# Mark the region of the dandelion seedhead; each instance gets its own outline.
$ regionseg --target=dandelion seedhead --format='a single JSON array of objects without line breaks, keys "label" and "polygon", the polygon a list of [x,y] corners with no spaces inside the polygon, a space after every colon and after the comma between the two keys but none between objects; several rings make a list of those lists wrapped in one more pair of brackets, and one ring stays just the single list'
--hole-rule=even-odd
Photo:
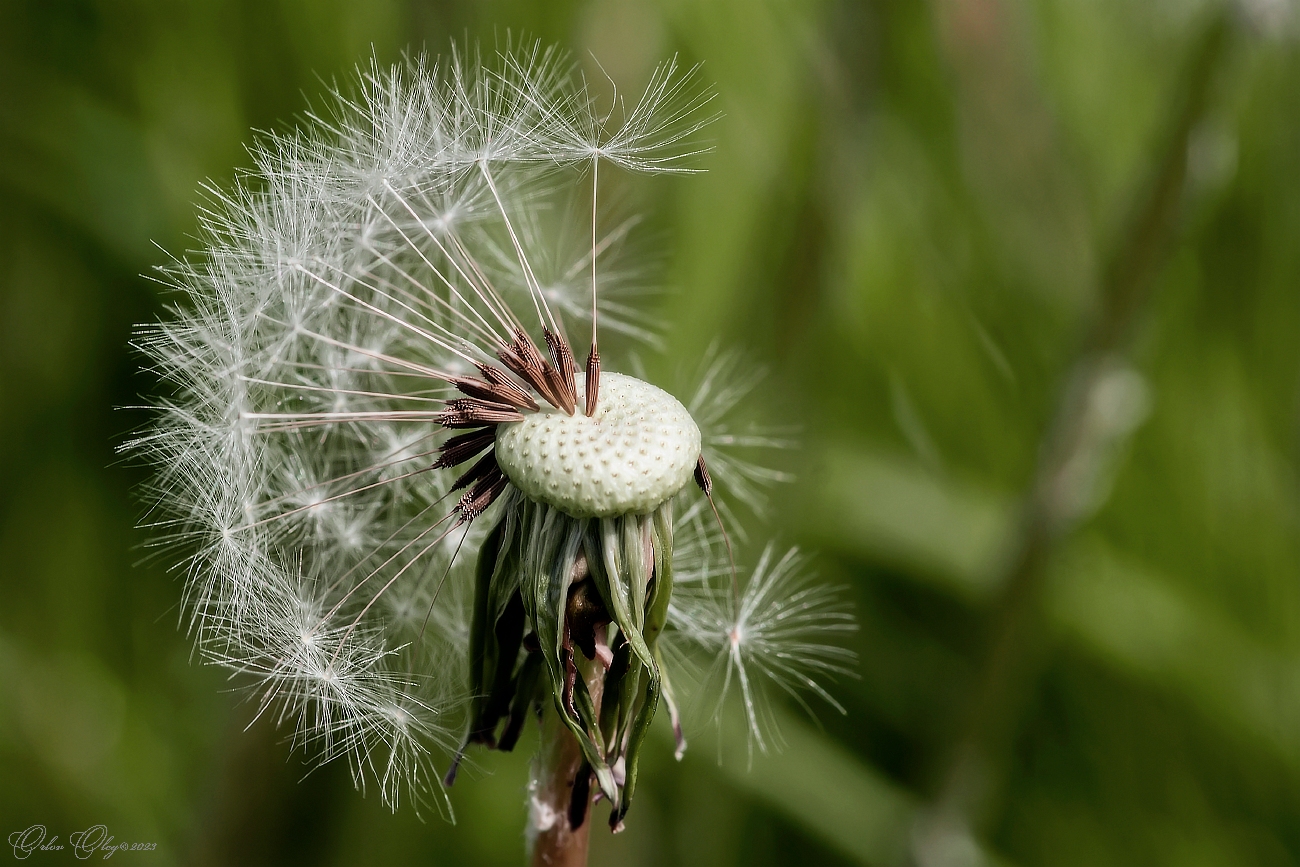
[{"label": "dandelion seedhead", "polygon": [[767,743],[760,681],[830,699],[816,678],[842,670],[850,657],[825,643],[851,624],[829,589],[800,579],[797,558],[767,549],[747,581],[738,573],[723,525],[731,497],[758,506],[762,487],[780,478],[753,458],[784,440],[729,420],[757,383],[727,356],[712,354],[688,405],[648,382],[604,370],[597,336],[649,341],[654,329],[634,298],[644,287],[634,266],[617,260],[635,220],[611,220],[601,207],[600,180],[610,170],[648,174],[690,171],[710,96],[673,62],[658,68],[644,92],[605,111],[561,52],[517,42],[486,61],[474,52],[368,68],[289,135],[269,135],[252,149],[256,167],[228,190],[210,189],[199,252],[164,269],[164,283],[182,294],[169,319],[140,331],[137,341],[165,385],[156,425],[129,446],[156,464],[151,524],[164,544],[182,543],[191,628],[203,657],[246,676],[259,710],[293,727],[297,741],[324,760],[348,756],[359,786],[373,781],[394,808],[405,791],[441,793],[469,745],[511,749],[530,715],[554,714],[581,749],[570,822],[582,823],[592,782],[618,827],[635,791],[638,752],[661,699],[679,723],[662,648],[717,655],[726,693],[736,683],[759,747]]}]

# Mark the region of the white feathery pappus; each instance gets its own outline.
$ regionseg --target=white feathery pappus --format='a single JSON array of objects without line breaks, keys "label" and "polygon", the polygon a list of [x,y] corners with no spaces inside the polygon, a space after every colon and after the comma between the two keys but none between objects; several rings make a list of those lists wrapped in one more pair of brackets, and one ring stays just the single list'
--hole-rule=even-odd
[{"label": "white feathery pappus", "polygon": [[[512,748],[529,711],[557,712],[580,743],[588,779],[612,806],[611,825],[619,827],[635,788],[638,752],[661,699],[685,744],[664,654],[717,653],[726,693],[736,683],[758,745],[763,748],[761,681],[830,698],[815,677],[846,671],[853,660],[833,643],[852,624],[838,595],[767,549],[748,579],[738,574],[721,524],[731,516],[728,495],[756,506],[762,487],[781,478],[752,456],[786,441],[760,429],[741,431],[728,420],[757,384],[727,355],[710,356],[697,393],[684,404],[651,383],[603,369],[598,336],[644,342],[656,329],[637,303],[644,290],[636,270],[619,262],[635,219],[607,224],[600,198],[602,172],[690,173],[712,97],[691,71],[666,62],[634,100],[614,96],[607,111],[564,53],[517,40],[486,59],[476,50],[369,67],[289,134],[264,136],[252,149],[256,167],[227,190],[209,187],[199,251],[162,269],[162,283],[181,294],[168,319],[140,329],[136,341],[163,384],[154,425],[125,447],[157,468],[146,493],[156,545],[185,553],[186,601],[197,646],[205,658],[246,676],[260,713],[274,714],[322,761],[347,756],[359,787],[373,781],[395,809],[403,792],[443,794],[467,745]],[[577,235],[587,242],[567,256],[557,254],[557,238]]]}]

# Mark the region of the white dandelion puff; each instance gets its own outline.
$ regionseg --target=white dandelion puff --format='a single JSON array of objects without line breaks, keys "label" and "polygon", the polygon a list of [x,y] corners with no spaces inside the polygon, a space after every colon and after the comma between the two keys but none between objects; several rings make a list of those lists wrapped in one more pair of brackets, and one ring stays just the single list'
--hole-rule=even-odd
[{"label": "white dandelion puff", "polygon": [[[181,296],[168,318],[136,336],[163,388],[154,427],[128,445],[158,468],[147,490],[156,544],[182,552],[190,625],[200,653],[248,685],[258,711],[293,729],[294,742],[323,761],[346,758],[360,787],[371,781],[394,808],[405,791],[435,795],[442,810],[459,758],[471,744],[510,750],[530,712],[550,714],[575,747],[569,787],[551,811],[581,825],[591,790],[609,800],[612,826],[620,828],[636,786],[638,757],[660,696],[678,716],[659,640],[664,631],[720,652],[728,679],[738,678],[757,733],[757,674],[787,689],[824,693],[815,677],[840,670],[847,657],[818,647],[815,631],[843,632],[842,615],[767,553],[741,595],[730,568],[719,563],[729,505],[713,502],[712,468],[720,495],[761,507],[761,488],[781,478],[751,456],[784,441],[730,420],[757,383],[725,356],[710,355],[699,390],[687,406],[648,382],[602,369],[599,334],[652,344],[657,330],[636,302],[648,288],[627,256],[637,219],[602,207],[600,172],[690,173],[711,94],[674,63],[664,64],[634,99],[597,100],[562,51],[516,42],[492,59],[463,49],[440,61],[417,56],[389,69],[372,62],[352,86],[311,111],[299,132],[268,136],[252,149],[255,167],[229,190],[208,189],[200,252],[163,268],[161,281]],[[730,646],[715,639],[723,628],[747,632]]]}]

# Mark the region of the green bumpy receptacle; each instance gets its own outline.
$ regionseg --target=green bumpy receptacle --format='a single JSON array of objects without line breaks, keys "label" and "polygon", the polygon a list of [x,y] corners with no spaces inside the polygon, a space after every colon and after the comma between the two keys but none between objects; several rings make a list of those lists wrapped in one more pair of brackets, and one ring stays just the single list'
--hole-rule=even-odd
[{"label": "green bumpy receptacle", "polygon": [[[590,418],[580,410],[571,416],[549,405],[521,421],[498,426],[495,449],[497,463],[513,485],[531,500],[546,503],[574,517],[608,517],[649,513],[680,491],[692,479],[701,448],[700,430],[684,406],[672,395],[644,381],[613,373],[601,375],[598,406]],[[583,404],[583,389],[579,386],[578,406]]]}]

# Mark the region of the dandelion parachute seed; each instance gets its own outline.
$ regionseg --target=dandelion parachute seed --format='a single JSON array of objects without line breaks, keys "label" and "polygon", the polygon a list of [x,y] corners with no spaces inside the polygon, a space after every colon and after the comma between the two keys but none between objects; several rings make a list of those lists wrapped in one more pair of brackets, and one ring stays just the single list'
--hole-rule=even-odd
[{"label": "dandelion parachute seed", "polygon": [[[299,742],[318,748],[322,760],[347,755],[359,785],[374,779],[388,804],[440,781],[434,757],[453,752],[447,782],[468,745],[511,749],[532,709],[558,721],[577,748],[572,803],[547,808],[570,831],[586,819],[588,787],[610,803],[616,828],[633,800],[640,749],[661,698],[681,731],[659,640],[672,631],[722,655],[728,678],[739,677],[752,721],[751,672],[828,697],[811,677],[840,669],[843,653],[816,649],[819,627],[844,628],[842,611],[824,612],[811,594],[778,601],[786,560],[754,573],[757,601],[731,592],[732,568],[717,566],[717,532],[690,483],[747,496],[776,478],[733,451],[782,445],[765,435],[735,436],[723,418],[753,384],[724,385],[725,367],[712,366],[690,408],[648,382],[605,370],[596,340],[602,323],[615,334],[644,337],[644,321],[618,294],[629,271],[613,260],[632,221],[602,233],[599,186],[607,168],[651,174],[686,171],[709,96],[669,62],[618,120],[601,112],[563,54],[533,45],[514,45],[486,66],[476,55],[371,68],[294,135],[269,137],[253,149],[257,169],[228,192],[211,190],[201,257],[165,268],[165,282],[184,294],[171,319],[142,331],[137,341],[171,391],[154,428],[130,445],[159,467],[151,488],[162,542],[188,542],[187,591],[198,646],[208,659],[252,678],[260,710],[294,724]],[[562,197],[590,189],[590,245],[568,263],[545,261]],[[729,616],[760,643],[713,647]],[[567,336],[590,327],[590,347],[575,347]],[[776,646],[786,635],[797,640],[789,654]],[[674,597],[675,573],[690,586]],[[589,350],[580,371],[574,348]]]}]

